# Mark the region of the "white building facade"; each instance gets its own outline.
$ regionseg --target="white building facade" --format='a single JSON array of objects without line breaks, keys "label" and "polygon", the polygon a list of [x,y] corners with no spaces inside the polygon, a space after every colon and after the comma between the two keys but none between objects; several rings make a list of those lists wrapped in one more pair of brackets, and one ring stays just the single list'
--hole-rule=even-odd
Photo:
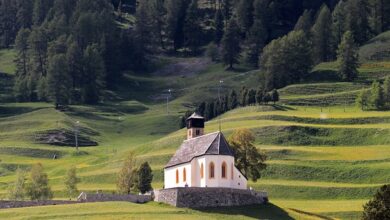
[{"label": "white building facade", "polygon": [[204,135],[204,118],[194,113],[187,121],[187,138],[166,166],[164,170],[164,188],[191,187],[215,187],[241,189],[247,189],[247,180],[243,174],[236,168],[234,160],[234,155],[222,133],[218,132]]}]

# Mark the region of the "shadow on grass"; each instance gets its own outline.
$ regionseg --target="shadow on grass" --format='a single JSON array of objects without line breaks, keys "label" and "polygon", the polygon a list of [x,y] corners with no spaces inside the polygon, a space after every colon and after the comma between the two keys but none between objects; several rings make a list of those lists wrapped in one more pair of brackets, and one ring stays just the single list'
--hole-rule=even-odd
[{"label": "shadow on grass", "polygon": [[18,115],[32,112],[38,110],[46,108],[44,107],[40,108],[26,107],[18,107],[4,106],[0,106],[0,118],[5,117],[9,117]]},{"label": "shadow on grass", "polygon": [[256,219],[263,219],[292,220],[294,219],[290,216],[289,216],[287,212],[281,208],[271,203],[267,203],[269,204],[261,205],[252,205],[236,207],[223,207],[213,208],[197,209],[198,211],[206,213],[222,214],[227,215],[239,215],[248,217]]}]

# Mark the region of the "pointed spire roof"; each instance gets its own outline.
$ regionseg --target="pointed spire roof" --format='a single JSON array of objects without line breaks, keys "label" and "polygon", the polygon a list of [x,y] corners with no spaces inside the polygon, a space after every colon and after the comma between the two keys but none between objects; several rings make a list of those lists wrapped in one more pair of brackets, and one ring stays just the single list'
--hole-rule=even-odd
[{"label": "pointed spire roof", "polygon": [[174,166],[192,161],[193,158],[202,156],[207,155],[221,155],[234,156],[233,150],[230,147],[224,136],[221,132],[217,132],[206,135],[183,141],[183,143],[168,163],[165,168],[173,167]]},{"label": "pointed spire roof", "polygon": [[194,119],[204,119],[204,117],[195,112],[188,118],[187,119],[187,120]]}]

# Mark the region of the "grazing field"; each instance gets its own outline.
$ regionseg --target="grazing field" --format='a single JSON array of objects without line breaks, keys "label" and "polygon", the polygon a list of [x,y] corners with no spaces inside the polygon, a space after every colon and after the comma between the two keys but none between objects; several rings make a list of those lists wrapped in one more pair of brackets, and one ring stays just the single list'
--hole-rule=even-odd
[{"label": "grazing field", "polygon": [[[390,182],[390,112],[363,112],[353,106],[355,97],[358,92],[369,87],[370,82],[390,73],[390,66],[385,62],[379,62],[375,65],[371,63],[362,66],[358,83],[308,82],[289,86],[280,90],[281,101],[275,105],[252,106],[233,110],[221,116],[222,130],[228,136],[236,128],[249,128],[255,133],[257,147],[268,155],[268,167],[259,181],[249,183],[252,188],[268,191],[272,205],[222,209],[196,210],[178,209],[155,203],[140,205],[124,203],[103,203],[4,210],[0,210],[0,219],[122,219],[131,218],[154,219],[159,218],[190,219],[259,219],[327,219],[331,218],[358,219],[363,205],[381,185]],[[223,80],[222,92],[227,93],[233,88],[238,91],[243,85],[256,88],[259,72],[243,69],[236,71],[225,71],[221,65],[209,64],[194,73],[184,75],[169,71],[163,76],[156,74],[142,77],[128,72],[115,91],[107,91],[106,103],[95,106],[72,106],[65,112],[55,111],[52,105],[47,103],[13,103],[8,96],[0,95],[0,196],[6,199],[8,186],[15,178],[15,171],[18,167],[28,169],[36,162],[42,163],[48,175],[56,199],[66,199],[63,178],[69,166],[75,165],[82,181],[79,185],[79,191],[95,192],[101,190],[108,192],[115,191],[117,173],[127,153],[133,151],[138,155],[138,162],[149,161],[154,171],[154,189],[163,186],[163,168],[185,137],[185,130],[178,130],[179,118],[186,110],[194,108],[194,103],[205,98],[217,98],[219,80]],[[75,153],[73,133],[78,120],[81,138],[86,142],[97,142],[98,146],[81,147],[79,153]],[[315,67],[313,79],[322,78],[321,74],[334,71],[334,63],[326,63]],[[50,145],[48,141],[60,134],[64,134],[66,146]],[[218,119],[206,123],[206,133],[218,130]],[[5,88],[12,89],[12,83],[5,77],[0,77],[0,84],[6,84]],[[168,88],[173,90],[167,114],[166,98]],[[6,67],[4,60],[0,65],[2,71],[12,73],[12,67]],[[174,59],[168,62],[178,62]]]}]

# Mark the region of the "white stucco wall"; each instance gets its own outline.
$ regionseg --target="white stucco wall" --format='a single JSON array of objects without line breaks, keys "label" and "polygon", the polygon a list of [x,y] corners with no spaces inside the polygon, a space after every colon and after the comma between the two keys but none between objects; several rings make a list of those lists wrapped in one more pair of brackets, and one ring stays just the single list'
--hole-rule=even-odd
[{"label": "white stucco wall", "polygon": [[[188,187],[220,187],[242,189],[247,189],[247,180],[234,165],[234,159],[232,156],[214,155],[206,155],[201,157],[195,158],[189,163],[165,169],[164,172],[164,184],[165,188],[186,187],[186,183]],[[222,165],[224,161],[227,165],[226,170],[226,178],[222,178]],[[214,162],[214,178],[210,178],[210,164]],[[186,170],[187,177],[185,183],[183,180],[183,171],[184,167]],[[179,172],[179,183],[176,183],[176,170],[180,171]],[[204,168],[204,175],[201,179],[201,168],[202,163]],[[232,167],[233,169],[233,178],[232,175]]]}]

